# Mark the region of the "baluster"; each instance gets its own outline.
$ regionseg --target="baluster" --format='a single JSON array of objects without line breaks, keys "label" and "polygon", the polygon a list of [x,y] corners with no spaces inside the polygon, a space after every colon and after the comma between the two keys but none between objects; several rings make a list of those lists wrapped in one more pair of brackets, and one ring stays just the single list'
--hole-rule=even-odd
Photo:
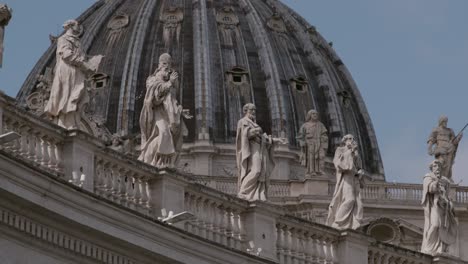
[{"label": "baluster", "polygon": [[333,246],[331,240],[332,239],[326,238],[324,241],[325,254],[325,258],[326,264],[333,264],[333,255],[332,248]]},{"label": "baluster", "polygon": [[304,247],[305,259],[305,263],[312,263],[313,259],[314,251],[314,247],[312,238],[310,233],[309,232],[305,232],[307,233],[304,233]]},{"label": "baluster", "polygon": [[289,231],[290,237],[289,244],[290,242],[290,247],[291,263],[297,264],[296,263],[298,251],[297,253],[297,233],[296,235],[297,229],[293,228],[290,228]]},{"label": "baluster", "polygon": [[104,183],[104,179],[105,179],[104,175],[103,162],[102,160],[99,160],[94,163],[96,164],[95,171],[95,179],[94,181],[95,191],[94,191],[97,195],[102,196],[104,191],[103,188],[105,184]]},{"label": "baluster", "polygon": [[52,138],[50,138],[48,143],[48,150],[49,162],[48,167],[53,170],[56,170],[58,167],[57,159],[56,154],[56,141]]},{"label": "baluster", "polygon": [[49,146],[48,137],[47,135],[43,135],[41,139],[42,145],[41,151],[42,155],[42,160],[41,165],[44,167],[48,168],[49,166],[50,159],[49,152]]},{"label": "baluster", "polygon": [[217,243],[219,242],[219,218],[218,203],[214,202],[211,204],[212,216],[212,227],[211,225],[212,235],[211,240]]},{"label": "baluster", "polygon": [[233,242],[232,239],[233,234],[232,229],[232,220],[231,222],[232,209],[229,207],[227,207],[225,211],[226,215],[226,231],[227,245],[228,247],[232,247]]},{"label": "baluster", "polygon": [[148,214],[151,210],[152,206],[151,205],[151,196],[148,181],[148,179],[146,178],[143,179],[143,183],[144,189],[143,187],[144,193],[142,201],[145,209],[145,212]]},{"label": "baluster", "polygon": [[42,136],[40,132],[36,132],[35,134],[34,132],[35,144],[34,156],[34,161],[39,164],[42,164],[42,152],[43,148],[42,144],[43,144],[42,140]]},{"label": "baluster", "polygon": [[129,192],[128,183],[128,182],[130,182],[129,176],[128,178],[129,173],[128,171],[122,168],[121,168],[119,172],[120,177],[119,186],[119,192],[118,194],[119,198],[118,198],[121,205],[126,206],[128,206],[128,190]]},{"label": "baluster", "polygon": [[298,230],[296,233],[296,253],[298,261],[299,264],[303,264],[305,262],[306,256],[305,247],[304,242],[305,242],[304,238],[304,234],[303,230]]},{"label": "baluster", "polygon": [[222,204],[221,204],[218,209],[219,215],[219,226],[220,242],[221,244],[226,246],[228,245],[227,234],[227,221],[226,219],[227,215],[227,211],[224,205]]},{"label": "baluster", "polygon": [[63,154],[62,150],[63,144],[59,142],[56,142],[55,147],[55,153],[57,168],[55,169],[59,172],[63,172]]},{"label": "baluster", "polygon": [[202,225],[202,231],[203,229],[202,236],[204,238],[209,239],[210,233],[210,228],[209,230],[210,222],[210,211],[209,204],[210,206],[209,200],[205,199],[203,199],[201,205],[202,214],[201,212]]},{"label": "baluster", "polygon": [[129,172],[128,171],[127,188],[127,199],[128,207],[130,207],[132,209],[136,209],[136,205],[135,200],[136,191],[137,187],[136,182],[137,175],[136,174],[132,174]]},{"label": "baluster", "polygon": [[235,209],[232,210],[233,230],[233,239],[234,243],[233,247],[240,250],[241,248],[241,241],[240,222],[240,218],[239,211]]},{"label": "baluster", "polygon": [[111,174],[111,178],[110,193],[109,192],[110,196],[109,199],[113,201],[117,201],[119,188],[119,169],[116,165],[112,165],[111,169],[110,167]]},{"label": "baluster", "polygon": [[137,210],[141,207],[142,201],[141,203],[142,195],[142,185],[141,176],[137,175],[135,176],[137,177],[135,180],[135,191],[134,200],[135,206]]},{"label": "baluster", "polygon": [[285,252],[284,263],[288,264],[292,263],[293,259],[293,249],[294,251],[292,244],[292,234],[290,229],[288,229],[290,228],[286,226],[284,227],[285,235]]},{"label": "baluster", "polygon": [[283,248],[283,244],[282,242],[283,236],[281,226],[281,224],[277,224],[276,227],[277,236],[276,241],[276,246],[277,258],[280,264],[281,263],[282,263],[281,259],[282,259]]}]

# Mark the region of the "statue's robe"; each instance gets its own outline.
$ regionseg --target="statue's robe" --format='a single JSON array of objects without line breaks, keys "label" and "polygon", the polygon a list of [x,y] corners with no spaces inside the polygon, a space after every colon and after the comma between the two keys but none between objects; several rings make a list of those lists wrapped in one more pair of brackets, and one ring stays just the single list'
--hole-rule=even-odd
[{"label": "statue's robe", "polygon": [[162,69],[155,74],[149,77],[146,83],[147,89],[142,110],[140,116],[141,142],[141,152],[139,160],[157,167],[174,167],[183,142],[183,137],[187,130],[184,124],[181,120],[182,107],[178,105],[171,90],[174,89],[173,84],[168,79],[170,74]]},{"label": "statue's robe", "polygon": [[69,115],[70,113],[77,112],[81,105],[83,105],[89,101],[85,88],[85,83],[86,77],[82,67],[86,59],[85,53],[82,49],[80,41],[78,37],[70,33],[66,33],[57,39],[57,44],[55,73],[51,89],[50,97],[45,108],[45,112],[54,117],[58,117],[58,124],[66,128],[78,128],[77,121],[73,115]]},{"label": "statue's robe", "polygon": [[236,153],[238,173],[238,197],[251,201],[254,200],[267,200],[269,181],[271,173],[274,167],[273,152],[273,142],[271,137],[264,134],[256,135],[252,133],[252,129],[260,127],[246,116],[238,121],[236,141]]},{"label": "statue's robe", "polygon": [[329,211],[327,221],[328,225],[341,229],[356,229],[361,225],[361,221],[363,217],[363,207],[360,192],[360,180],[358,176],[358,172],[361,168],[361,162],[358,155],[351,152],[352,151],[345,146],[343,147],[338,147],[333,161],[336,169],[336,184],[333,197],[329,207]]},{"label": "statue's robe", "polygon": [[456,243],[458,225],[455,217],[453,204],[448,197],[448,191],[450,187],[449,180],[445,177],[438,179],[433,173],[429,173],[424,177],[423,186],[423,192],[422,203],[424,210],[425,221],[421,251],[428,254],[445,253],[449,250],[449,245]]},{"label": "statue's robe", "polygon": [[324,160],[328,146],[328,139],[327,130],[322,123],[317,121],[318,122],[307,122],[303,124],[299,131],[298,139],[302,150],[301,165],[306,167],[306,174],[318,174],[323,172],[324,166]]}]

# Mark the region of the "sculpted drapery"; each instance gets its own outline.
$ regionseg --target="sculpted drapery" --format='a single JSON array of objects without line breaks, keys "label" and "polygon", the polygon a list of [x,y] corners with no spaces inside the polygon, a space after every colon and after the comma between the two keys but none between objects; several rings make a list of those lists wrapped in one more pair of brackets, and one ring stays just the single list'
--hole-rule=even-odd
[{"label": "sculpted drapery", "polygon": [[323,174],[324,167],[325,161],[325,156],[327,152],[328,148],[328,134],[327,130],[323,124],[318,119],[318,112],[314,110],[310,110],[307,114],[306,122],[302,126],[299,131],[297,138],[301,147],[301,156],[300,160],[302,166],[306,167],[306,175],[314,175]]},{"label": "sculpted drapery", "polygon": [[363,207],[361,199],[360,191],[362,183],[362,176],[364,172],[361,168],[361,161],[357,149],[357,145],[352,135],[346,135],[342,140],[342,146],[338,147],[335,153],[333,162],[336,169],[336,184],[333,197],[329,207],[329,211],[327,221],[328,225],[341,229],[347,229],[349,228],[356,229],[360,226],[363,215]]},{"label": "sculpted drapery", "polygon": [[45,109],[46,113],[53,118],[58,125],[68,129],[79,129],[80,119],[80,108],[90,100],[85,88],[86,73],[96,71],[102,58],[100,55],[87,59],[86,55],[81,46],[79,37],[82,33],[82,29],[76,20],[70,20],[64,23],[65,34],[58,38],[57,43],[55,74],[51,88],[51,94]]},{"label": "sculpted drapery", "polygon": [[181,118],[183,113],[182,106],[180,106],[175,98],[175,94],[177,87],[178,74],[171,69],[171,58],[169,54],[160,55],[159,66],[155,73],[148,78],[146,84],[147,89],[142,110],[140,117],[141,141],[141,153],[138,159],[144,162],[160,168],[169,167],[174,167],[176,162],[182,145],[183,137],[187,131],[185,126]]},{"label": "sculpted drapery", "polygon": [[434,160],[430,166],[431,172],[425,175],[423,183],[423,193],[422,204],[424,208],[425,223],[424,225],[423,240],[421,248],[422,252],[430,254],[443,253],[448,253],[450,245],[456,242],[457,234],[458,224],[455,218],[453,203],[448,197],[448,193],[450,186],[450,180],[447,178],[441,175],[442,167],[442,163],[438,160]]},{"label": "sculpted drapery", "polygon": [[274,167],[273,147],[276,142],[285,142],[284,139],[273,138],[265,133],[255,121],[255,106],[252,104],[246,104],[243,108],[245,117],[238,121],[236,141],[236,153],[238,173],[238,197],[251,201],[256,200],[267,200],[267,196],[269,183],[269,178]]}]

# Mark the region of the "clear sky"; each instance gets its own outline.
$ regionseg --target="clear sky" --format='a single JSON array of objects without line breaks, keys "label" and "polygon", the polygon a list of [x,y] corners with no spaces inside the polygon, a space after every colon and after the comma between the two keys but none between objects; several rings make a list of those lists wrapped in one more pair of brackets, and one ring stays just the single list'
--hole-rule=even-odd
[{"label": "clear sky", "polygon": [[[331,0],[283,0],[313,25],[329,41],[333,41],[335,49],[351,72],[363,95],[375,127],[388,181],[420,183],[427,170],[427,166],[431,159],[427,154],[427,138],[432,128],[436,126],[438,117],[442,114],[449,116],[449,126],[458,132],[468,121],[468,31],[467,0]],[[0,0],[14,9],[13,18],[6,30],[5,43],[4,68],[0,69],[0,88],[10,95],[15,96],[28,73],[49,45],[49,34],[56,35],[61,32],[61,26],[65,20],[77,17],[96,0]],[[454,178],[456,182],[463,180],[462,185],[468,185],[468,132],[466,137],[460,145],[454,170]]]}]

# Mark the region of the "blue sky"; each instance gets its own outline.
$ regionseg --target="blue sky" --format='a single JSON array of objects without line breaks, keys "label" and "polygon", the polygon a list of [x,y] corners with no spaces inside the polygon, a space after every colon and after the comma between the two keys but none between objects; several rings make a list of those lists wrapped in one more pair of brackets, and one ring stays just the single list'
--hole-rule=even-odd
[{"label": "blue sky", "polygon": [[[363,95],[375,127],[388,181],[409,182],[421,182],[431,158],[427,154],[426,140],[432,128],[436,125],[438,117],[442,114],[449,116],[449,126],[458,131],[468,122],[468,31],[466,27],[468,23],[468,0],[389,0],[383,1],[367,0],[283,0],[313,25],[329,41],[333,41],[335,49],[351,72]],[[0,71],[0,88],[10,95],[15,96],[26,76],[49,45],[48,34],[60,34],[62,22],[70,18],[75,18],[96,1],[92,0],[2,0],[14,9],[13,18],[6,30],[4,66]],[[468,185],[468,135],[460,145],[454,170],[454,178],[457,183],[463,179],[462,185]]]}]

